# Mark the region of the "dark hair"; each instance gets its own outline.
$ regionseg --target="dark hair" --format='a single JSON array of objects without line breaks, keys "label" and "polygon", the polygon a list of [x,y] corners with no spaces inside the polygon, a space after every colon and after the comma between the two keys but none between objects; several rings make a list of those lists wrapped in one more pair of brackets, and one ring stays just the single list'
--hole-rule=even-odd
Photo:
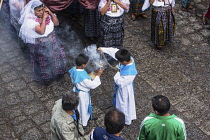
[{"label": "dark hair", "polygon": [[76,64],[77,66],[81,66],[83,64],[87,64],[87,63],[89,59],[89,57],[84,54],[79,54],[76,58]]},{"label": "dark hair", "polygon": [[118,60],[119,61],[121,62],[126,61],[126,62],[130,61],[131,57],[130,59],[131,55],[130,52],[126,49],[122,49],[118,50],[115,54],[115,56]]},{"label": "dark hair", "polygon": [[162,95],[157,95],[153,97],[152,100],[152,105],[153,109],[159,113],[160,116],[161,114],[161,116],[166,114],[166,112],[167,114],[170,108],[170,102],[168,98]]},{"label": "dark hair", "polygon": [[76,93],[72,91],[68,91],[67,93],[63,95],[62,102],[62,106],[63,110],[67,111],[71,110],[75,110],[77,107],[79,103],[79,100],[78,93]]},{"label": "dark hair", "polygon": [[111,134],[116,134],[118,133],[124,128],[125,124],[125,117],[124,113],[123,113],[117,109],[115,108],[114,108],[110,110],[105,114],[105,118],[104,122],[106,129],[107,132]]}]

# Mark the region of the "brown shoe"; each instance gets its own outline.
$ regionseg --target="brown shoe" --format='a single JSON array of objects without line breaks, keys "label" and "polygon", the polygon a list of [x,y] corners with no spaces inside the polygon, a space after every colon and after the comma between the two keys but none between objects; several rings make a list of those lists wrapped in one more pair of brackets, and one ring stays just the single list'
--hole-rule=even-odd
[{"label": "brown shoe", "polygon": [[183,11],[187,11],[187,9],[186,8],[182,6],[181,9]]}]

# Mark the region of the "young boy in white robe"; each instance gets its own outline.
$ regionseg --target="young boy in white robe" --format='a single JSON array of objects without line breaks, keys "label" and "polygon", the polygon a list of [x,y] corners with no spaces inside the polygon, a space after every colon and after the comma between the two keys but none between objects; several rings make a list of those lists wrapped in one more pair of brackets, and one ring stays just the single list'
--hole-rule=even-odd
[{"label": "young boy in white robe", "polygon": [[74,85],[73,90],[73,91],[78,93],[79,95],[79,101],[78,110],[80,114],[81,122],[83,126],[87,126],[88,121],[91,117],[92,115],[92,109],[90,93],[90,89],[94,89],[100,85],[101,84],[100,77],[101,73],[102,75],[102,69],[99,69],[97,73],[95,78],[92,80],[85,70],[84,68],[87,66],[87,63],[89,59],[88,56],[87,56],[83,54],[79,54],[76,58],[76,66],[70,69],[69,71],[71,79]]},{"label": "young boy in white robe", "polygon": [[114,58],[115,59],[119,61],[119,69],[115,75],[114,77],[115,85],[114,102],[113,102],[117,109],[118,109],[124,113],[125,115],[125,124],[130,125],[132,121],[132,120],[136,119],[136,110],[135,105],[134,90],[133,83],[134,79],[137,74],[137,70],[136,69],[134,60],[131,56],[129,51],[125,49],[109,48],[101,47],[97,50],[108,54]]}]

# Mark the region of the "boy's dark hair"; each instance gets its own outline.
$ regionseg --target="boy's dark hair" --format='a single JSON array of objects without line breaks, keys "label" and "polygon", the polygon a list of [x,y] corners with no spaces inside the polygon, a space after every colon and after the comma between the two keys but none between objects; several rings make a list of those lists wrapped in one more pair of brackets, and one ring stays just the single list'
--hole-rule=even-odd
[{"label": "boy's dark hair", "polygon": [[126,49],[122,49],[118,50],[115,54],[115,58],[116,57],[118,61],[123,62],[124,61],[129,62],[131,58],[131,56],[130,52]]},{"label": "boy's dark hair", "polygon": [[84,54],[79,54],[76,58],[76,66],[81,66],[83,64],[87,64],[87,63],[89,59],[89,57]]},{"label": "boy's dark hair", "polygon": [[116,134],[118,133],[124,128],[125,124],[125,117],[124,113],[121,112],[115,108],[114,108],[110,110],[105,114],[105,118],[104,122],[106,129],[107,132],[111,134]]},{"label": "boy's dark hair", "polygon": [[79,103],[79,99],[78,94],[72,91],[68,91],[67,93],[63,95],[62,102],[62,106],[63,110],[67,111],[74,110],[76,109]]},{"label": "boy's dark hair", "polygon": [[168,98],[162,95],[156,95],[158,96],[154,96],[152,99],[152,105],[153,109],[159,113],[158,115],[162,115],[161,116],[166,114],[166,112],[167,114],[170,108],[170,102]]}]

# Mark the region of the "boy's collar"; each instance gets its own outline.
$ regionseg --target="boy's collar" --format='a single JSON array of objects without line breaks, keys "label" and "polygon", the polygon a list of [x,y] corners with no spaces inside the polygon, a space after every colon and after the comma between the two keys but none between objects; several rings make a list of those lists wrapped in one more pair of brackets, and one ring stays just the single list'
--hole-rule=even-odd
[{"label": "boy's collar", "polygon": [[84,69],[78,69],[76,68],[77,71],[84,71]]}]

